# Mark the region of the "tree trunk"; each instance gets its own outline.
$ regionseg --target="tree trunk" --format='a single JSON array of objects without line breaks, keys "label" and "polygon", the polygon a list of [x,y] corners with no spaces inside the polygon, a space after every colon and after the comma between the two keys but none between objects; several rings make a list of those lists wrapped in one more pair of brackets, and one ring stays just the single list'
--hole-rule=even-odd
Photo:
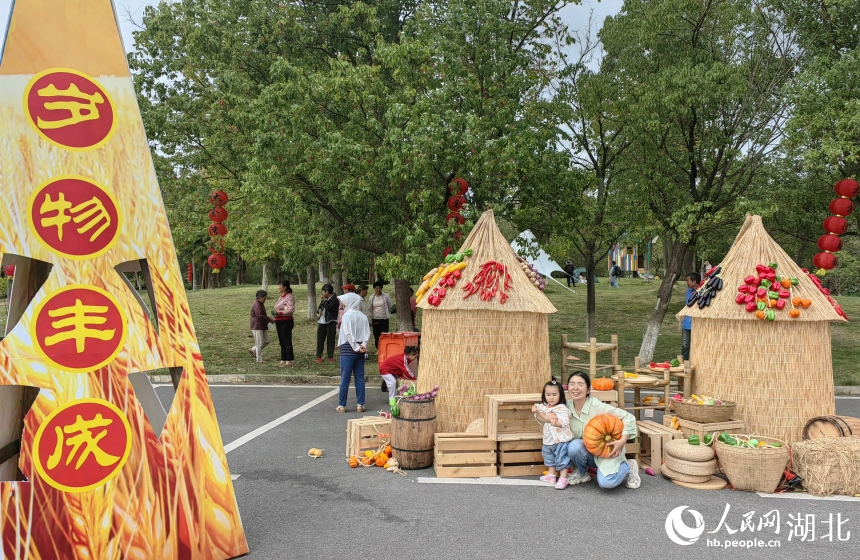
[{"label": "tree trunk", "polygon": [[587,303],[586,330],[587,340],[596,337],[596,287],[594,282],[596,265],[593,253],[586,258],[585,266],[586,270],[585,275],[587,283],[586,285]]},{"label": "tree trunk", "polygon": [[689,273],[698,271],[696,264],[696,249],[695,245],[688,245],[683,260],[683,264],[679,271],[679,276],[683,278]]},{"label": "tree trunk", "polygon": [[308,320],[313,320],[317,319],[316,309],[317,311],[316,288],[314,280],[315,271],[313,266],[309,265],[307,268],[307,304],[308,302],[307,316]]},{"label": "tree trunk", "polygon": [[334,293],[338,296],[343,295],[344,292],[342,287],[345,283],[342,277],[342,270],[336,270],[333,274],[333,281]]},{"label": "tree trunk", "polygon": [[675,282],[678,278],[681,264],[687,250],[688,244],[679,242],[674,245],[667,271],[662,280],[658,295],[657,303],[649,320],[639,353],[639,357],[642,363],[652,362],[654,350],[656,346],[662,323],[671,300],[672,292]]},{"label": "tree trunk", "polygon": [[412,325],[410,299],[409,292],[410,285],[408,280],[396,279],[392,279],[395,287],[395,296],[397,331],[402,332],[408,332],[412,331]]},{"label": "tree trunk", "polygon": [[261,289],[267,291],[269,286],[268,269],[268,263],[263,261],[262,270],[262,276]]},{"label": "tree trunk", "polygon": [[201,275],[201,289],[206,289],[207,287],[208,280],[209,276],[207,273],[208,267],[205,263],[205,260],[203,266],[202,264]]},{"label": "tree trunk", "polygon": [[330,283],[330,271],[328,262],[321,260],[319,262],[319,278],[321,283]]},{"label": "tree trunk", "polygon": [[192,257],[191,261],[192,273],[192,291],[197,291],[198,287],[197,276],[197,269],[195,261],[194,261]]},{"label": "tree trunk", "polygon": [[663,277],[667,276],[674,246],[673,236],[672,232],[665,232],[663,236],[663,241],[662,245],[663,253]]}]

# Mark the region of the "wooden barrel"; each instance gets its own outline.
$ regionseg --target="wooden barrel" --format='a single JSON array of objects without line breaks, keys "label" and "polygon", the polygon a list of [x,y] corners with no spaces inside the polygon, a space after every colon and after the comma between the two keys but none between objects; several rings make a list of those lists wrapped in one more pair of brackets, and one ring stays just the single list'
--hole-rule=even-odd
[{"label": "wooden barrel", "polygon": [[841,437],[855,435],[860,435],[860,418],[844,416],[821,416],[810,419],[804,427],[803,434],[804,440],[828,437]]},{"label": "wooden barrel", "polygon": [[399,466],[404,469],[417,469],[432,466],[434,455],[434,435],[436,427],[436,413],[434,400],[426,401],[411,401],[403,398],[400,402],[400,415],[392,419],[391,444],[393,457],[397,459]]}]

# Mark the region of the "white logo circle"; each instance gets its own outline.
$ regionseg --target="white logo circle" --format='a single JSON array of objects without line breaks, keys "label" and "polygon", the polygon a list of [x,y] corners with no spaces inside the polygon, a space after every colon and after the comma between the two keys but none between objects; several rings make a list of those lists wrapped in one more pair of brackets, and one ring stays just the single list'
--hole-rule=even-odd
[{"label": "white logo circle", "polygon": [[695,523],[695,527],[688,527],[682,519],[682,514],[689,506],[679,506],[671,511],[668,515],[666,520],[665,527],[666,532],[669,538],[676,544],[684,546],[694,544],[699,538],[705,529],[702,515],[697,511],[690,509],[689,512],[692,516]]}]

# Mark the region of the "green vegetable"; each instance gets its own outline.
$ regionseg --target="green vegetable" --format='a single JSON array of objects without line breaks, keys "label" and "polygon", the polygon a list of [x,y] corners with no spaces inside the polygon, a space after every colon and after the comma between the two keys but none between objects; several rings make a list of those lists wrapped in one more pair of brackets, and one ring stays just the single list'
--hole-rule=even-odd
[{"label": "green vegetable", "polygon": [[768,445],[772,446],[770,447],[774,447],[779,448],[783,446],[780,443],[776,442]]},{"label": "green vegetable", "polygon": [[769,321],[774,321],[775,319],[775,311],[772,309],[768,309],[766,313],[766,319]]},{"label": "green vegetable", "polygon": [[691,435],[688,439],[688,444],[693,445],[700,445],[700,439],[698,435]]},{"label": "green vegetable", "polygon": [[680,361],[677,359],[673,359],[670,363],[671,366],[674,367],[679,367],[680,365]]},{"label": "green vegetable", "polygon": [[799,284],[799,279],[795,277],[791,277],[790,279],[793,286],[795,286]]},{"label": "green vegetable", "polygon": [[704,441],[705,445],[709,445],[712,443],[713,439],[713,435],[711,434],[705,434],[704,439]]},{"label": "green vegetable", "polygon": [[771,282],[769,280],[763,279],[762,280],[760,286],[764,288],[767,288],[771,286]]},{"label": "green vegetable", "polygon": [[458,262],[462,262],[464,258],[464,254],[462,252],[458,252],[455,256],[455,260]]},{"label": "green vegetable", "polygon": [[400,409],[398,405],[394,405],[390,407],[390,412],[393,418],[394,417],[398,417],[400,413]]},{"label": "green vegetable", "polygon": [[759,442],[755,439],[751,439],[750,438],[749,443],[752,447],[757,447]]},{"label": "green vegetable", "polygon": [[454,261],[456,257],[457,256],[453,253],[450,253],[445,257],[444,262],[449,263],[455,262]]},{"label": "green vegetable", "polygon": [[758,310],[760,311],[764,311],[766,308],[767,307],[765,302],[763,301],[759,301],[756,305]]},{"label": "green vegetable", "polygon": [[719,441],[728,445],[737,446],[738,444],[737,440],[732,436],[726,432],[722,432],[718,437]]},{"label": "green vegetable", "polygon": [[473,250],[470,248],[467,249],[463,251],[463,253],[465,256],[470,257],[473,255]]}]

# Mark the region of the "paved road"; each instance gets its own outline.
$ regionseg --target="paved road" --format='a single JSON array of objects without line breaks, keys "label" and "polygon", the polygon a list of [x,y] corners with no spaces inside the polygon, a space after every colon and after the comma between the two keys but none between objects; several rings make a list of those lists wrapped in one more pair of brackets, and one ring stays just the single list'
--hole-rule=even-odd
[{"label": "paved road", "polygon": [[[669,560],[689,560],[691,554],[703,558],[747,557],[804,559],[816,556],[857,559],[860,540],[860,501],[773,499],[751,493],[727,491],[709,492],[682,489],[663,478],[644,475],[641,489],[602,490],[593,482],[559,492],[550,487],[419,483],[419,477],[434,477],[432,469],[410,471],[406,478],[378,469],[349,469],[344,458],[346,419],[361,416],[356,413],[337,414],[334,396],[227,454],[232,474],[241,476],[234,482],[251,553],[249,559],[403,558],[437,560],[452,558],[576,558],[660,557]],[[225,444],[329,392],[331,387],[262,387],[232,386],[211,388]],[[693,545],[681,546],[670,541],[665,528],[668,513],[681,505],[701,513],[705,531]],[[755,524],[775,518],[774,510],[779,511],[780,534],[763,524],[762,530],[740,532],[745,513]],[[376,387],[368,388],[368,412],[384,409],[387,396]],[[860,416],[860,399],[838,399],[837,414]],[[791,526],[814,526],[816,539],[800,543]],[[726,541],[761,541],[756,548],[724,548]],[[305,454],[311,446],[326,449],[324,458],[313,460]],[[171,399],[172,388],[162,386],[156,390],[165,402]],[[695,526],[693,515],[686,511],[681,518],[685,525]],[[826,536],[831,513],[833,529],[832,542]],[[838,542],[837,523],[841,525],[843,542]],[[779,540],[779,548],[761,547]],[[353,394],[347,407],[355,410]],[[728,505],[724,526],[718,527]],[[805,523],[795,523],[794,517],[801,516]]]}]

